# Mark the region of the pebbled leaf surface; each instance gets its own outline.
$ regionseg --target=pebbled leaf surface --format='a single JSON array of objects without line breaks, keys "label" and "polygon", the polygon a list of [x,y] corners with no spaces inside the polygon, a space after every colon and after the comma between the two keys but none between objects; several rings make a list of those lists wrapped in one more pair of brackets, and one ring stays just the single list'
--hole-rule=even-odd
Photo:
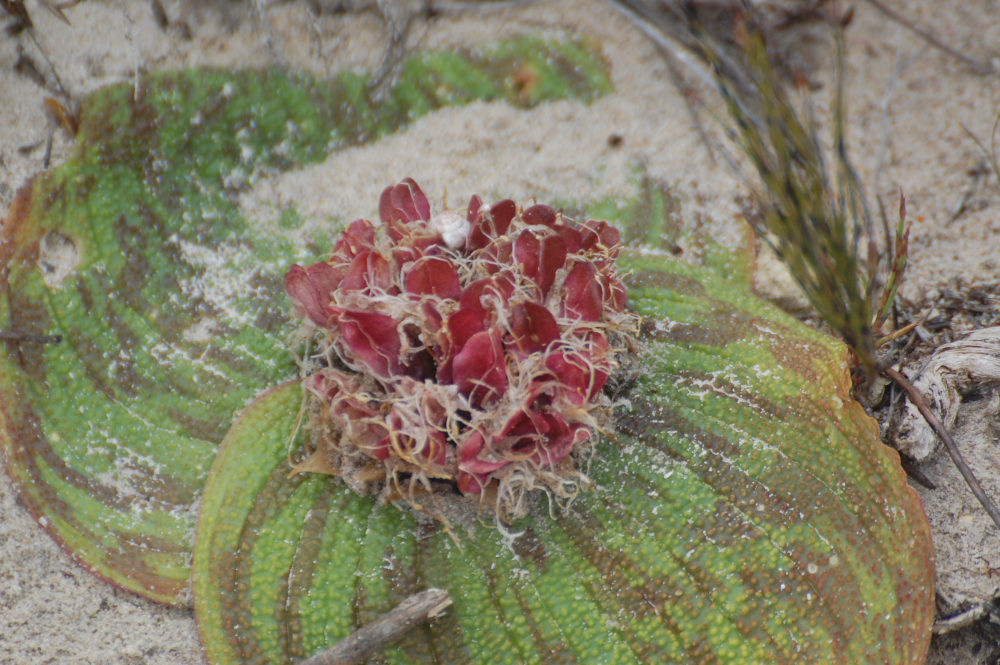
[{"label": "pebbled leaf surface", "polygon": [[0,328],[33,334],[60,334],[61,344],[6,341],[0,357],[0,445],[22,501],[44,527],[85,567],[116,584],[164,603],[189,604],[188,580],[197,506],[208,469],[235,413],[261,390],[295,374],[285,342],[289,327],[281,278],[288,266],[329,248],[303,247],[252,227],[238,210],[235,197],[262,172],[286,169],[324,158],[330,150],[379,138],[435,108],[490,98],[524,106],[564,97],[591,99],[610,90],[606,65],[594,47],[584,42],[548,42],[526,37],[475,54],[446,52],[423,54],[403,64],[397,84],[378,103],[369,98],[368,77],[347,72],[328,82],[272,70],[235,72],[203,70],[158,73],[143,77],[137,100],[131,83],[104,88],[84,100],[81,130],[68,163],[38,177],[19,195],[0,236]]},{"label": "pebbled leaf surface", "polygon": [[928,527],[915,495],[907,486],[895,455],[880,444],[875,424],[849,396],[844,348],[749,295],[745,282],[647,250],[627,253],[631,304],[646,317],[642,375],[617,419],[617,441],[603,444],[590,469],[598,490],[581,494],[569,512],[552,519],[544,506],[515,526],[524,533],[512,541],[487,524],[454,540],[435,524],[419,524],[406,512],[356,496],[335,479],[312,475],[288,476],[287,448],[302,394],[295,383],[272,390],[250,405],[227,436],[207,482],[194,562],[196,614],[210,663],[293,663],[333,643],[417,591],[433,585],[449,590],[455,604],[446,615],[414,631],[374,662],[412,665],[428,663],[747,664],[919,665],[925,661],[933,603],[933,571]]}]

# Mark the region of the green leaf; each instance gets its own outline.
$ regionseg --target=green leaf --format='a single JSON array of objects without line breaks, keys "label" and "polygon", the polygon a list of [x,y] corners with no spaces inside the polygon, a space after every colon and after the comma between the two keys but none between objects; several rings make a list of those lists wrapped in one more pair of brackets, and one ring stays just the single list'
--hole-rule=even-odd
[{"label": "green leaf", "polygon": [[523,534],[511,540],[487,523],[454,539],[436,523],[418,522],[408,512],[352,494],[339,480],[317,475],[290,475],[286,454],[303,394],[295,383],[270,391],[250,405],[226,437],[206,486],[193,566],[196,614],[210,663],[292,663],[331,645],[417,591],[433,586],[448,590],[455,603],[445,615],[413,631],[375,662],[413,665],[421,663],[654,663],[918,665],[925,659],[933,607],[933,570],[928,526],[892,452],[880,444],[876,425],[850,397],[843,347],[751,296],[745,284],[646,250],[626,253],[632,304],[645,316],[643,374],[617,418],[617,441],[603,443],[589,470],[598,489],[582,493],[569,511],[552,518],[544,505],[514,526]]},{"label": "green leaf", "polygon": [[[276,71],[187,70],[144,75],[136,90],[130,82],[101,89],[83,101],[79,138],[66,164],[40,176],[19,197],[0,239],[0,272],[6,285],[0,300],[0,327],[32,335],[60,334],[61,344],[8,340],[0,357],[0,442],[22,501],[41,524],[88,569],[125,588],[166,603],[189,603],[188,580],[196,510],[208,468],[234,414],[262,389],[296,374],[284,341],[290,329],[281,279],[290,264],[316,252],[252,227],[241,213],[235,197],[263,171],[283,170],[325,158],[329,150],[378,139],[434,108],[487,98],[525,106],[568,96],[590,99],[610,89],[607,67],[592,44],[519,39],[475,54],[448,52],[422,54],[404,64],[397,84],[378,103],[369,97],[367,76],[348,73],[327,81]],[[521,69],[527,61],[544,84],[527,89]],[[278,227],[297,224],[291,212],[278,221]]]}]

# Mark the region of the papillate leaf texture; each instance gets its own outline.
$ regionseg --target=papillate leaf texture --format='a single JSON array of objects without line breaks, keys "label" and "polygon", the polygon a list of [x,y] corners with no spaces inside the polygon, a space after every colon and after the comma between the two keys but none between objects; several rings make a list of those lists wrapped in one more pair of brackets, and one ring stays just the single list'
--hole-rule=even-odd
[{"label": "papillate leaf texture", "polygon": [[543,498],[535,511],[511,526],[513,538],[484,519],[470,534],[356,494],[335,478],[291,472],[287,451],[304,391],[298,382],[272,389],[249,406],[228,433],[208,479],[196,545],[194,571],[196,614],[210,663],[294,663],[345,637],[414,593],[433,586],[447,590],[455,602],[445,615],[410,633],[378,662],[414,665],[423,663],[752,664],[922,664],[926,655],[933,604],[933,569],[928,526],[915,495],[907,486],[896,455],[879,442],[877,426],[850,397],[845,348],[752,296],[742,280],[646,249],[623,252],[632,307],[645,317],[640,377],[617,413],[614,434],[600,446],[588,470],[595,484],[564,511],[550,511]]},{"label": "papillate leaf texture", "polygon": [[[254,227],[242,214],[236,199],[259,174],[286,170],[324,159],[332,151],[378,139],[443,106],[491,99],[525,107],[564,97],[589,101],[610,91],[607,65],[592,43],[521,38],[473,53],[429,52],[402,63],[396,84],[375,101],[366,76],[348,72],[329,80],[272,70],[236,72],[192,70],[144,75],[136,93],[131,81],[99,90],[83,101],[80,133],[67,163],[38,177],[20,193],[4,225],[0,248],[0,269],[5,285],[0,302],[0,327],[23,336],[6,342],[0,357],[0,444],[23,503],[58,542],[89,570],[122,587],[165,603],[190,604],[188,577],[197,506],[208,469],[235,413],[260,391],[295,374],[295,366],[284,342],[292,327],[281,282],[288,265],[314,257],[308,248]],[[526,90],[519,82],[526,67],[538,84]],[[38,334],[62,336],[59,344],[40,344]],[[294,214],[278,224],[295,225]]]}]

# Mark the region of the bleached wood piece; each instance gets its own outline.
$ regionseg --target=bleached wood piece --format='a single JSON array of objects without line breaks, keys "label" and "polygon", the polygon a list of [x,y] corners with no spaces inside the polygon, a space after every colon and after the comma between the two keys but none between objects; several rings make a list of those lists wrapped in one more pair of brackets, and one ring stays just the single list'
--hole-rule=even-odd
[{"label": "bleached wood piece", "polygon": [[[948,430],[954,426],[963,397],[976,389],[1000,384],[1000,327],[991,327],[974,331],[963,338],[942,346],[915,372],[907,374],[914,386],[926,397],[928,403]],[[925,459],[935,453],[941,443],[914,405],[908,402],[898,427],[897,446],[901,452],[917,461]]]}]

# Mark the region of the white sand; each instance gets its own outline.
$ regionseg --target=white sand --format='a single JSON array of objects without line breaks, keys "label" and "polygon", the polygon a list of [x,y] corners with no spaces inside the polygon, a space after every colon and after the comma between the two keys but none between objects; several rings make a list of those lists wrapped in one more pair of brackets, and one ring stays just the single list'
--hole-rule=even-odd
[{"label": "white sand", "polygon": [[[586,33],[599,39],[612,65],[617,93],[590,105],[562,101],[527,112],[487,103],[435,113],[377,144],[348,150],[311,169],[266,180],[243,201],[249,212],[265,222],[287,201],[293,201],[311,222],[373,214],[379,190],[408,174],[423,184],[435,208],[463,206],[469,195],[593,199],[630,192],[630,178],[638,166],[673,186],[688,214],[705,213],[711,232],[733,243],[740,234],[733,197],[739,190],[733,175],[707,155],[655,49],[616,13],[597,0],[541,0],[531,8],[415,23],[410,42],[420,48],[489,42],[510,34],[545,30]],[[969,172],[983,166],[985,157],[963,130],[963,125],[987,145],[1000,104],[999,79],[980,76],[861,3],[848,33],[851,149],[864,182],[892,203],[898,186],[904,187],[913,219],[912,270],[904,293],[914,298],[955,282],[993,282],[998,278],[1000,184],[992,173],[975,179]],[[191,20],[195,40],[186,42],[157,28],[147,0],[89,1],[65,12],[73,26],[67,26],[35,2],[26,3],[37,25],[37,35],[69,91],[78,97],[108,82],[132,79],[135,70],[198,65],[249,66],[278,63],[326,74],[344,67],[377,67],[384,33],[375,15],[313,19],[302,3],[268,11],[265,24],[221,18],[210,10]],[[0,663],[182,664],[202,662],[191,612],[164,608],[117,591],[86,574],[61,552],[18,504],[6,475],[0,488]],[[12,69],[21,48],[44,68],[36,47],[24,39],[0,38],[0,210],[9,204],[17,187],[40,168],[42,147],[26,152],[19,148],[44,140],[49,128],[41,100],[48,94]],[[892,4],[976,58],[986,58],[1000,39],[1000,14],[990,0],[974,0],[942,6],[917,0],[895,0]],[[65,157],[70,141],[62,130],[56,132],[53,165]],[[621,148],[608,147],[611,133],[625,137]],[[179,2],[164,2],[171,16],[178,16]],[[963,198],[969,211],[951,220]]]}]

